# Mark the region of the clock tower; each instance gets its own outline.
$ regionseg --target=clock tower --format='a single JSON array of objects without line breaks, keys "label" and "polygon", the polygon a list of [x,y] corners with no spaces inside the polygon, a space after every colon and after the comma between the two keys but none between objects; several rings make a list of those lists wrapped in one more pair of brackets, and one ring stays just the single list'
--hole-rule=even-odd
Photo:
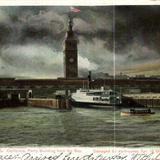
[{"label": "clock tower", "polygon": [[73,25],[72,19],[70,17],[69,21],[67,34],[65,39],[64,50],[64,75],[66,79],[71,79],[78,78],[78,65],[77,48],[77,40],[72,29]]}]

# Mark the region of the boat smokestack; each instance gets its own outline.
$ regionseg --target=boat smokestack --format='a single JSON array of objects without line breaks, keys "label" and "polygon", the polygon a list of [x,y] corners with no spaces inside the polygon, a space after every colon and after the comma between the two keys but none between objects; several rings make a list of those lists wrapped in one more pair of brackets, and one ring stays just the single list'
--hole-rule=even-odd
[{"label": "boat smokestack", "polygon": [[88,80],[90,83],[92,79],[91,75],[92,77],[92,72],[90,70],[88,76]]},{"label": "boat smokestack", "polygon": [[90,70],[88,76],[88,80],[89,90],[91,87],[91,83],[92,79],[91,75],[92,77],[92,72]]}]

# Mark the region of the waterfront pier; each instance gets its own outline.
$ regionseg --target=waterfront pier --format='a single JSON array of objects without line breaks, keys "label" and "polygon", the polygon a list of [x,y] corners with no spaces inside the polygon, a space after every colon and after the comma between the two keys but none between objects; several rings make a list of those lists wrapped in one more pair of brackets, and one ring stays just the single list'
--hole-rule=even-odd
[{"label": "waterfront pier", "polygon": [[69,97],[65,94],[61,95],[54,95],[54,97],[50,98],[33,98],[32,91],[33,90],[19,89],[2,89],[4,90],[0,90],[0,106],[1,108],[6,107],[10,107],[25,106],[42,107],[54,109],[63,109],[70,110],[71,108]]},{"label": "waterfront pier", "polygon": [[26,106],[28,102],[28,99],[32,97],[32,90],[20,89],[1,89],[0,92],[0,107],[4,107],[8,106],[6,107],[22,106]]},{"label": "waterfront pier", "polygon": [[141,93],[137,94],[125,94],[123,95],[125,103],[127,100],[130,101],[132,104],[132,102],[136,104],[140,104],[139,105],[152,108],[153,106],[153,108],[157,108],[160,107],[160,93]]}]

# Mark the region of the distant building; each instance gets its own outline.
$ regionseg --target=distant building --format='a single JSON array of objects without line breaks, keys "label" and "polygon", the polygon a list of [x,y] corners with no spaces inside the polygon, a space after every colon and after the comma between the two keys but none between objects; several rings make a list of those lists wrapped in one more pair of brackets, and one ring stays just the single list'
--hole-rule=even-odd
[{"label": "distant building", "polygon": [[115,79],[129,79],[129,76],[122,73],[115,75]]},{"label": "distant building", "polygon": [[93,73],[92,74],[92,78],[95,79],[113,79],[113,76],[111,75],[108,74],[110,73],[97,72]]},{"label": "distant building", "polygon": [[114,78],[113,75],[108,74],[110,73],[105,73],[105,79],[113,79]]},{"label": "distant building", "polygon": [[135,75],[135,78],[145,78],[147,77],[143,74],[139,74],[141,75]]},{"label": "distant building", "polygon": [[160,79],[160,75],[152,75],[148,77],[150,78],[153,79],[151,78]]},{"label": "distant building", "polygon": [[77,40],[72,29],[73,25],[72,19],[70,17],[69,22],[68,29],[65,41],[64,48],[64,78],[69,79],[74,79],[78,78],[78,59],[77,52],[78,54],[77,45]]},{"label": "distant building", "polygon": [[141,93],[141,89],[139,88],[127,88],[124,90],[128,93],[133,94]]}]

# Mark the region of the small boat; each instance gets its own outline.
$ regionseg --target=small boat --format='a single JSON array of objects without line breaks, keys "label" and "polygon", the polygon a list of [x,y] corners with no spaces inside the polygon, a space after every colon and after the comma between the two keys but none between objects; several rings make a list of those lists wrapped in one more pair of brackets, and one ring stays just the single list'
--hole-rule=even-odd
[{"label": "small boat", "polygon": [[121,94],[113,90],[106,90],[102,87],[101,89],[80,89],[78,90],[74,93],[72,93],[71,98],[71,99],[73,106],[77,107],[88,108],[109,108],[107,109],[111,108],[111,109],[115,107],[113,106],[117,106],[121,105],[122,101],[121,98]]},{"label": "small boat", "polygon": [[131,109],[127,112],[123,111],[125,112],[121,112],[121,116],[133,116],[131,115],[136,116],[142,116],[155,114],[155,112],[152,112],[150,108],[146,109],[137,109],[133,108],[135,109]]}]

